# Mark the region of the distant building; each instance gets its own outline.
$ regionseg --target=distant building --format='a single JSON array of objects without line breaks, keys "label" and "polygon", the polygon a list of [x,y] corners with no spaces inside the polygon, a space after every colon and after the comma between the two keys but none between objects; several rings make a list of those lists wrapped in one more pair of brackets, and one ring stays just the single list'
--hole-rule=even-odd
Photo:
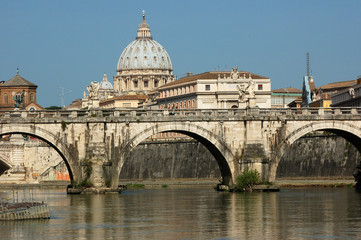
[{"label": "distant building", "polygon": [[[233,71],[227,71],[207,72],[199,74],[187,76],[178,80],[169,83],[160,87],[149,95],[155,99],[160,109],[176,109],[189,108],[206,109],[229,108],[246,108],[250,101],[254,101],[254,107],[267,108],[271,108],[271,82],[269,78],[259,75],[244,71],[238,72],[237,68],[234,68]],[[153,95],[159,95],[156,97]]]},{"label": "distant building", "polygon": [[271,97],[271,107],[274,108],[283,108],[288,107],[288,103],[289,104],[293,101],[302,97],[302,90],[295,88],[290,87],[288,88],[284,88],[280,89],[272,90]]},{"label": "distant building", "polygon": [[301,108],[302,104],[302,97],[300,97],[291,102],[287,105],[289,108]]},{"label": "distant building", "polygon": [[130,109],[133,108],[138,108],[140,104],[141,105],[148,99],[148,95],[121,95],[123,96],[119,96],[107,99],[100,102],[100,108],[110,109],[111,108],[119,109],[120,108]]},{"label": "distant building", "polygon": [[359,76],[355,83],[352,84],[348,87],[338,91],[333,94],[331,98],[332,98],[332,107],[361,107],[361,76]]},{"label": "distant building", "polygon": [[139,26],[136,39],[127,46],[123,51],[119,59],[117,67],[117,75],[113,77],[114,83],[114,90],[118,91],[122,95],[132,93],[143,95],[156,88],[173,81],[176,78],[173,75],[173,69],[170,57],[164,47],[152,38],[149,27],[145,20],[145,15],[143,11],[143,18],[142,22]]},{"label": "distant building", "polygon": [[349,80],[351,81],[346,81],[330,83],[322,86],[316,89],[314,92],[313,96],[312,101],[309,106],[312,107],[324,107],[326,108],[331,106],[332,101],[331,96],[341,91],[349,89],[352,86],[357,84],[357,80]]},{"label": "distant building", "polygon": [[101,100],[103,100],[111,98],[117,95],[117,91],[113,89],[113,85],[108,81],[106,73],[104,73],[103,78],[103,79],[100,83],[99,89],[98,92],[98,98]]},{"label": "distant building", "polygon": [[37,86],[19,75],[19,70],[16,75],[16,76],[5,82],[0,82],[0,110],[15,110],[16,99],[21,99],[21,101],[18,101],[19,106],[17,107],[18,109],[33,110],[37,110],[44,109],[39,105],[38,105],[36,101],[37,97],[36,92]]}]

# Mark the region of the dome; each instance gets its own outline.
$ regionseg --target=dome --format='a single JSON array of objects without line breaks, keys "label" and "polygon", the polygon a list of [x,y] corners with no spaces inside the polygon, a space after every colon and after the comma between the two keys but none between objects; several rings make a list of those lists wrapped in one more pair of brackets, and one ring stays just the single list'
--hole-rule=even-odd
[{"label": "dome", "polygon": [[111,90],[113,89],[113,85],[107,80],[107,76],[106,73],[104,73],[102,83],[101,81],[99,89],[107,90]]},{"label": "dome", "polygon": [[141,24],[138,29],[138,34],[137,38],[126,47],[122,53],[120,57],[118,62],[117,71],[129,70],[134,69],[153,69],[172,70],[172,64],[169,56],[163,46],[151,38],[150,31],[148,24],[145,21],[145,16],[143,12],[143,20]]}]

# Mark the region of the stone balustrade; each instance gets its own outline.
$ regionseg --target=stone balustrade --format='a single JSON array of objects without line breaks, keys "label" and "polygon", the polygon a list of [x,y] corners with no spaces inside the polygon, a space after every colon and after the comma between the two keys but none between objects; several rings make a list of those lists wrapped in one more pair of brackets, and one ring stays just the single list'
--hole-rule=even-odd
[{"label": "stone balustrade", "polygon": [[179,120],[199,121],[200,120],[238,120],[242,119],[249,120],[277,119],[283,118],[284,120],[291,119],[297,119],[301,120],[313,118],[328,119],[349,119],[351,116],[354,120],[361,118],[361,108],[289,108],[273,109],[251,108],[249,109],[185,109],[172,111],[170,110],[150,110],[142,109],[132,110],[104,109],[82,110],[62,110],[54,111],[50,110],[30,111],[17,110],[11,111],[0,111],[0,122],[15,118],[24,120],[28,119],[32,121],[37,120],[47,120],[51,119],[62,120],[73,120],[87,118],[92,118],[97,121],[107,121],[107,118],[117,121],[130,121],[134,120],[139,121],[148,121],[152,119],[155,121],[169,120],[170,117]]}]

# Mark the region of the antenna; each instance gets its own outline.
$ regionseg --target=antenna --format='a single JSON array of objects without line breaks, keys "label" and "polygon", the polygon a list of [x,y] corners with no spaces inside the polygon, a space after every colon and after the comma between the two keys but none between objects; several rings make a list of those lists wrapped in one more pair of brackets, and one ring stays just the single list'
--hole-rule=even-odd
[{"label": "antenna", "polygon": [[[59,87],[62,89],[62,92],[60,96],[61,96],[61,106],[64,110],[65,106],[65,103],[64,98],[65,94],[67,94],[73,91],[71,90],[63,87]],[[64,91],[65,89],[66,91],[66,92]]]},{"label": "antenna", "polygon": [[306,57],[307,71],[307,76],[310,76],[310,56],[309,52],[306,53]]}]

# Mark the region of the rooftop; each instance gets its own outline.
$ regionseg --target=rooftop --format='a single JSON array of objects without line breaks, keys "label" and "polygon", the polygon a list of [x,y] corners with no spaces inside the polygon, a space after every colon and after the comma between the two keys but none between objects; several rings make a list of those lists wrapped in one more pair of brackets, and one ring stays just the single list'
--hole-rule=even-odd
[{"label": "rooftop", "polygon": [[[195,82],[196,80],[205,79],[218,79],[218,77],[224,78],[224,76],[228,78],[230,77],[231,73],[230,71],[216,71],[214,72],[207,72],[193,75],[184,77],[172,82],[166,84],[160,87],[159,86],[159,90],[168,88],[169,87],[183,84]],[[269,78],[259,75],[255,74],[245,71],[239,71],[239,75],[242,79],[242,77],[248,78],[250,75],[252,79],[267,79]]]},{"label": "rooftop", "polygon": [[6,86],[7,87],[11,87],[16,86],[14,87],[21,86],[29,86],[36,87],[38,86],[34,84],[22,77],[21,77],[18,72],[15,77],[12,78],[4,83],[0,85],[2,87]]}]

